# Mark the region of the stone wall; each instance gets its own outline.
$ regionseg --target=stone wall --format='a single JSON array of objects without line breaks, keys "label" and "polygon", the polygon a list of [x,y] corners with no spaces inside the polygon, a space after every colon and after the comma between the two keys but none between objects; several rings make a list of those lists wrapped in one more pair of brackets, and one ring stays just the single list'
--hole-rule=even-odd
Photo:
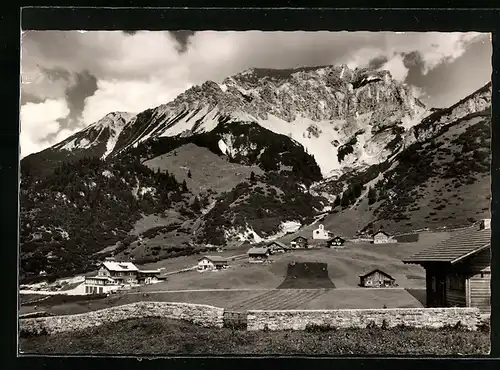
[{"label": "stone wall", "polygon": [[20,319],[28,318],[45,317],[50,316],[54,316],[54,315],[45,311],[38,311],[34,312],[21,314],[19,316]]},{"label": "stone wall", "polygon": [[20,319],[19,324],[20,334],[24,335],[51,334],[68,331],[78,330],[91,327],[99,326],[106,323],[115,322],[127,319],[149,317],[161,317],[185,320],[206,327],[223,327],[223,319],[224,309],[212,306],[182,303],[160,302],[153,302],[145,301],[81,314],[36,318]]},{"label": "stone wall", "polygon": [[393,327],[401,325],[417,328],[438,328],[448,326],[455,326],[459,322],[470,330],[476,330],[480,320],[480,314],[477,308],[399,308],[395,309],[371,309],[309,310],[305,311],[297,310],[278,310],[272,311],[256,310],[248,311],[247,322],[247,330],[262,330],[266,328],[270,330],[304,330],[309,325],[329,326],[335,328],[365,328],[371,325]]},{"label": "stone wall", "polygon": [[245,312],[229,311],[225,310],[223,316],[224,323],[224,327],[231,328],[246,329],[247,327],[247,313]]}]

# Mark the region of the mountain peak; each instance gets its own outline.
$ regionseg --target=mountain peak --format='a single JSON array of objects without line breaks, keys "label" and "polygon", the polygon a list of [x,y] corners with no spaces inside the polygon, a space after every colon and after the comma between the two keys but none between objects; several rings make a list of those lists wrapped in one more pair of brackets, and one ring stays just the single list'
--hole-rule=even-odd
[{"label": "mountain peak", "polygon": [[123,127],[131,118],[135,116],[135,113],[126,112],[120,111],[115,111],[107,114],[99,120],[88,126],[93,128],[100,127]]}]

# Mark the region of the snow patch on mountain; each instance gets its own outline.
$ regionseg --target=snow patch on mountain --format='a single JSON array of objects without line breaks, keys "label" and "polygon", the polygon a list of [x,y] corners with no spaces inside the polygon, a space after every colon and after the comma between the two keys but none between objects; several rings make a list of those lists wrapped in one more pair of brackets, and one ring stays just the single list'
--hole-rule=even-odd
[{"label": "snow patch on mountain", "polygon": [[98,145],[105,141],[106,141],[106,150],[102,157],[102,159],[106,158],[113,150],[116,144],[118,137],[128,121],[130,121],[135,114],[126,112],[113,112],[108,114],[98,121],[88,126],[81,131],[73,135],[59,143],[53,146],[53,149],[57,149],[69,151],[89,149]]},{"label": "snow patch on mountain", "polygon": [[154,196],[156,193],[156,192],[155,188],[151,187],[141,187],[138,193],[139,194],[142,196],[148,193]]},{"label": "snow patch on mountain", "polygon": [[86,149],[90,148],[92,143],[87,139],[85,138],[81,139],[77,138],[75,138],[60,148],[62,149],[70,151],[71,151],[75,149]]},{"label": "snow patch on mountain", "polygon": [[100,125],[104,128],[108,128],[109,132],[109,136],[108,140],[106,144],[106,151],[102,158],[105,158],[112,152],[116,145],[119,136],[126,124],[131,120],[134,115],[130,113],[121,112],[117,113],[116,112],[105,117],[106,119]]},{"label": "snow patch on mountain", "polygon": [[[309,118],[301,117],[291,122],[287,122],[269,113],[267,120],[257,120],[258,124],[267,129],[278,134],[286,135],[301,144],[309,154],[313,155],[324,177],[340,176],[346,167],[366,167],[383,161],[391,153],[383,148],[393,137],[389,132],[373,135],[370,129],[370,123],[371,113],[364,113],[348,121],[344,120],[334,120],[314,121]],[[339,162],[338,155],[339,146],[347,143],[354,135],[357,142],[353,145],[354,151]],[[417,117],[411,122],[412,126],[418,122]],[[359,135],[355,134],[361,131]]]},{"label": "snow patch on mountain", "polygon": [[249,154],[249,149],[254,150],[256,149],[256,145],[254,143],[250,143],[249,147],[242,146],[234,147],[233,144],[235,141],[235,136],[230,133],[228,134],[224,134],[218,142],[219,148],[223,154],[234,158],[238,154],[245,156]]},{"label": "snow patch on mountain", "polygon": [[281,230],[286,233],[292,233],[296,231],[301,228],[301,223],[297,221],[285,221],[287,222],[282,222],[280,226]]},{"label": "snow patch on mountain", "polygon": [[225,237],[226,239],[230,239],[234,238],[241,242],[248,241],[252,243],[259,243],[265,240],[261,238],[251,227],[247,225],[245,229],[241,230],[242,229],[238,230],[234,228],[226,229],[224,231]]}]

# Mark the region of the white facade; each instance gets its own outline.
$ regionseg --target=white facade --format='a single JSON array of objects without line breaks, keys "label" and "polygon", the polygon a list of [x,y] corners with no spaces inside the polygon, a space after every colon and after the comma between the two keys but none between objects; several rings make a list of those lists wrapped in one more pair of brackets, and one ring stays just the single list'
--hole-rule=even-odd
[{"label": "white facade", "polygon": [[395,243],[396,242],[391,236],[386,234],[383,232],[380,231],[373,235],[373,242],[374,244],[378,244]]},{"label": "white facade", "polygon": [[119,280],[125,284],[136,284],[137,282],[138,269],[134,266],[135,267],[130,269],[116,268],[115,270],[114,266],[106,266],[107,262],[105,262],[98,271],[98,277],[110,277],[116,280]]},{"label": "white facade", "polygon": [[100,276],[96,276],[92,277],[86,278],[84,284],[85,294],[106,294],[119,289],[120,285],[115,281],[111,278]]},{"label": "white facade", "polygon": [[198,262],[198,270],[201,271],[207,271],[215,269],[215,265],[213,262],[206,258],[204,258]]},{"label": "white facade", "polygon": [[330,238],[330,232],[324,229],[324,225],[320,224],[318,228],[318,229],[313,230],[313,239],[320,240],[326,240]]},{"label": "white facade", "polygon": [[202,272],[205,271],[215,271],[219,269],[224,269],[228,267],[228,263],[227,260],[216,257],[207,256],[199,260],[198,265],[198,271]]}]

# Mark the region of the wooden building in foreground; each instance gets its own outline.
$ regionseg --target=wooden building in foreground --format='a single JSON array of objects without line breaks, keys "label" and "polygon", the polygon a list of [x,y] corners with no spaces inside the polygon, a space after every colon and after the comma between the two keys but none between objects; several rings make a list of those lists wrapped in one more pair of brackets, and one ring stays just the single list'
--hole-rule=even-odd
[{"label": "wooden building in foreground", "polygon": [[491,313],[491,267],[491,238],[490,219],[482,221],[480,225],[463,231],[447,240],[433,247],[417,253],[402,261],[407,264],[418,264],[426,269],[426,285],[427,307],[477,307],[484,313]]}]

